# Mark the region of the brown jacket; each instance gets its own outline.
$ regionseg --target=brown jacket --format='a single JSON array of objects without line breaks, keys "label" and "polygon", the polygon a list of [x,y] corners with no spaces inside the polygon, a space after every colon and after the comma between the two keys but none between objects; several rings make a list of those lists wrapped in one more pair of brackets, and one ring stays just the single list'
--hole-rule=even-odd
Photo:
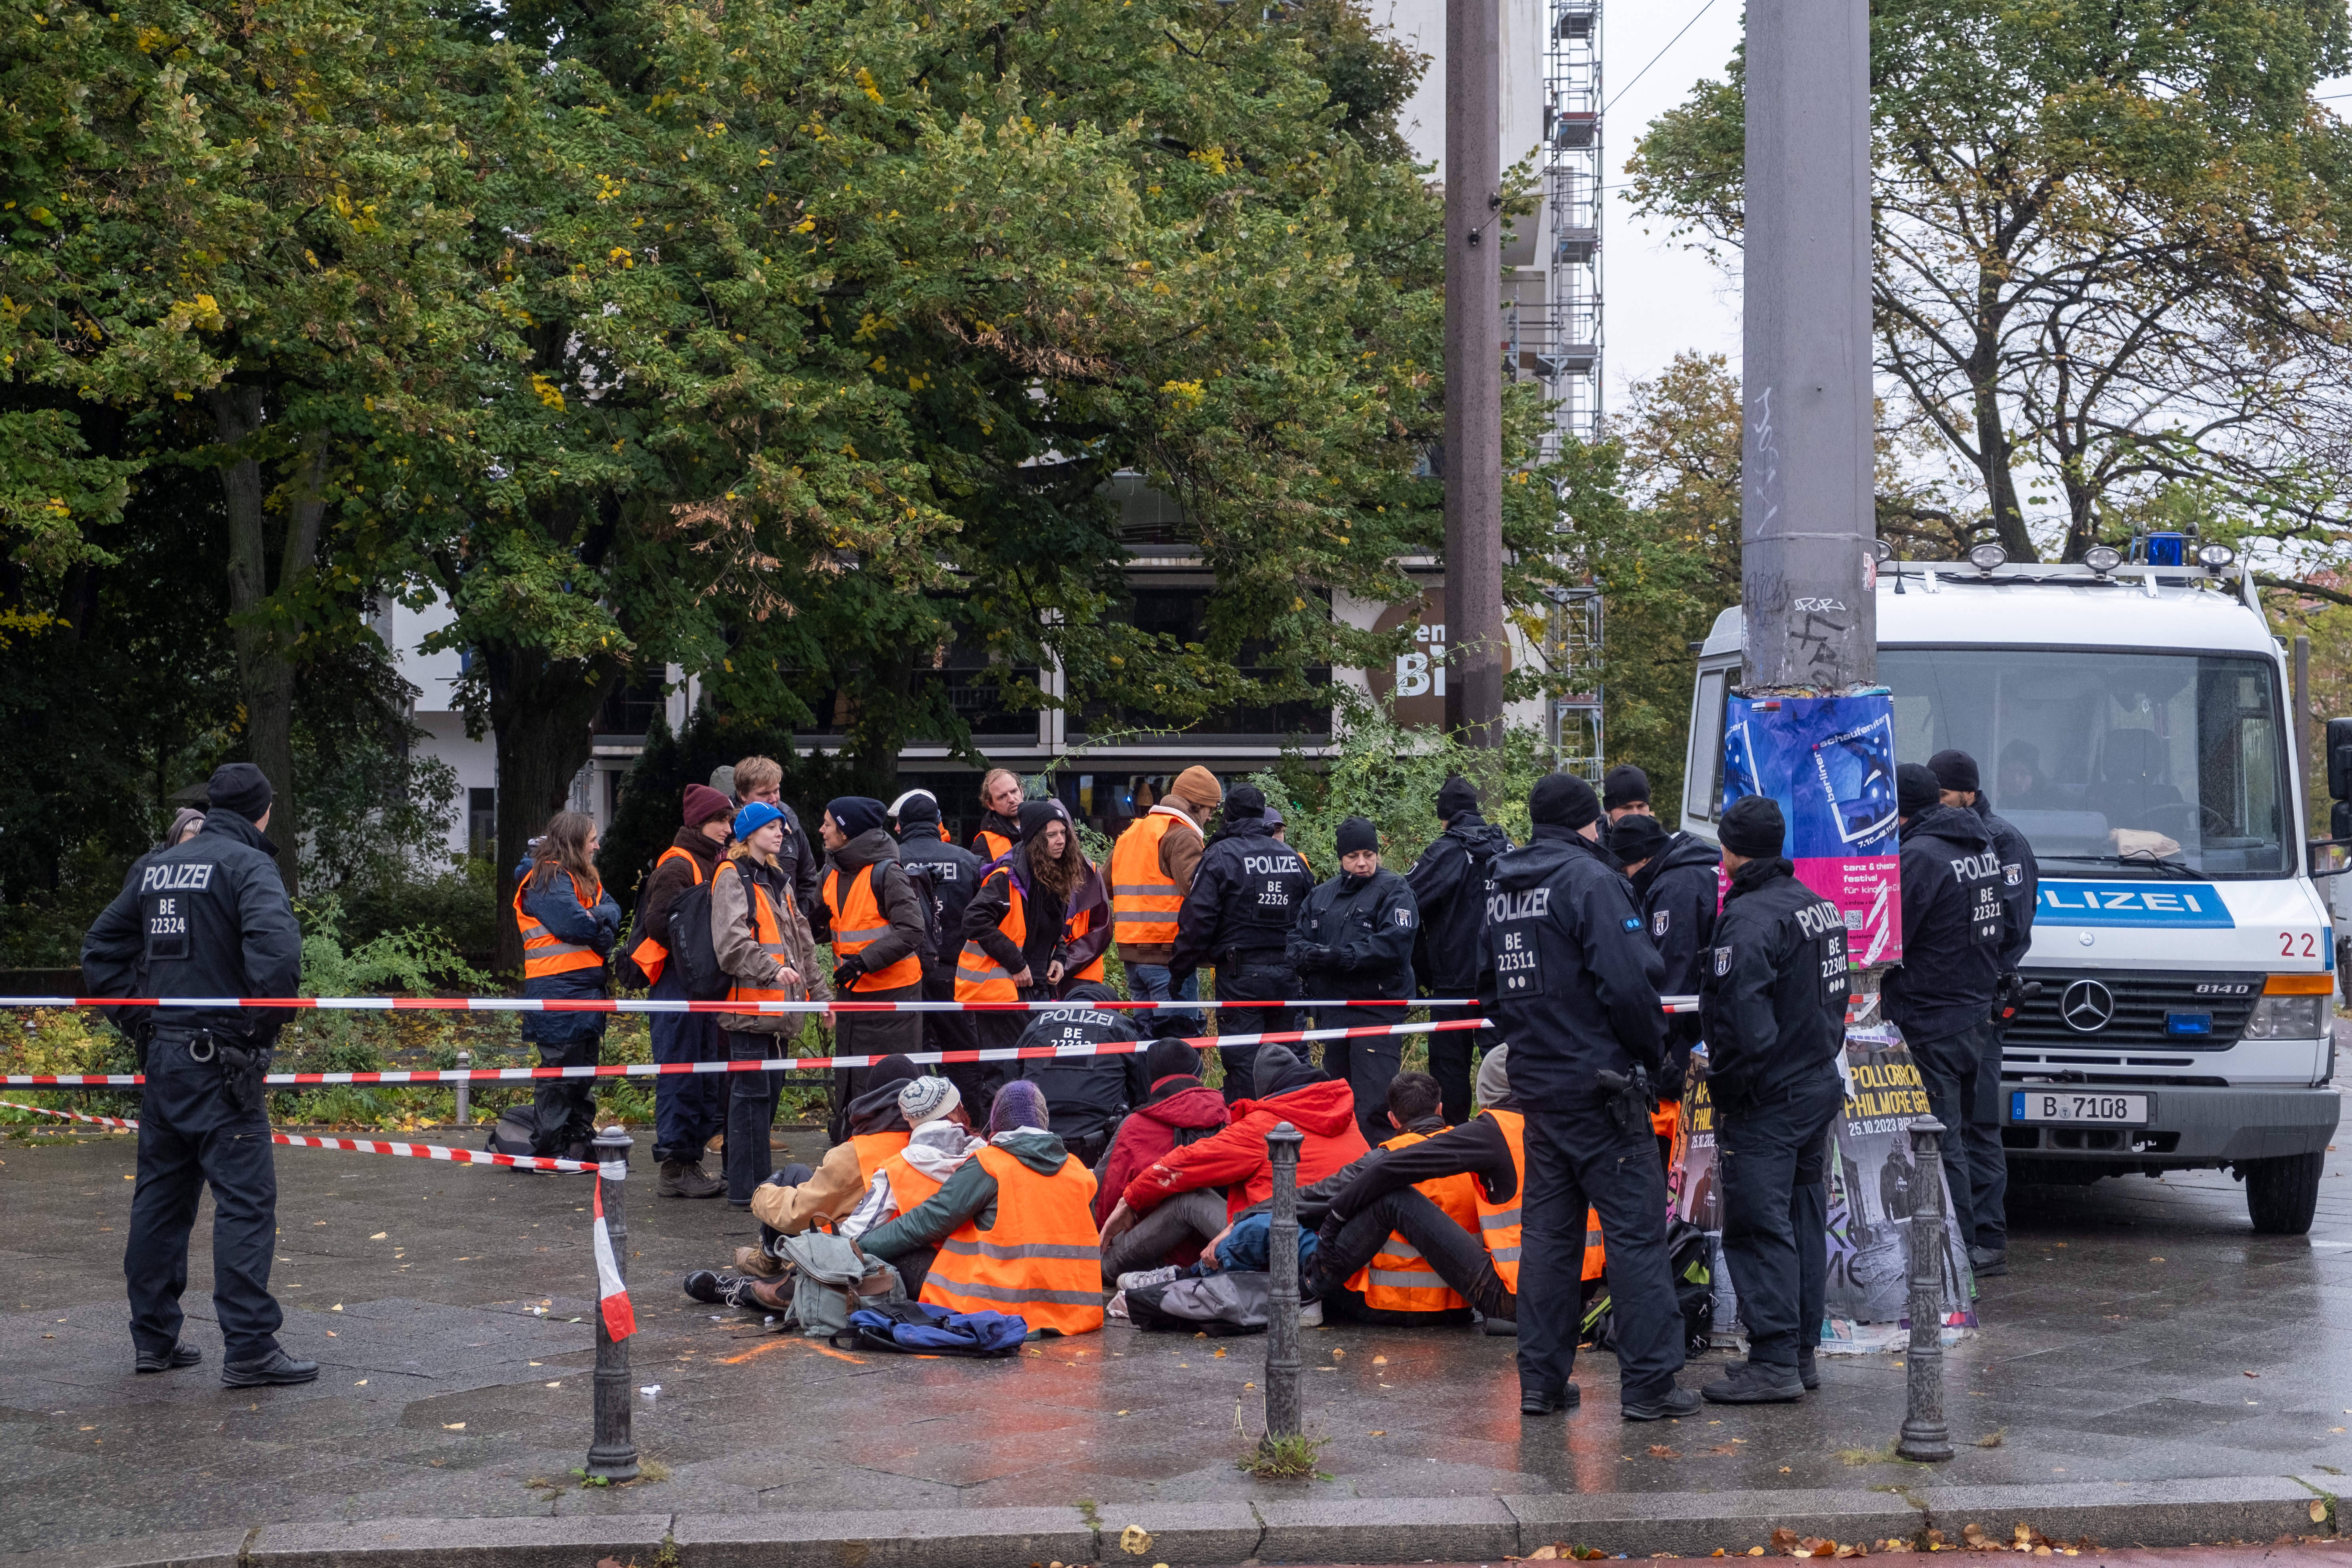
[{"label": "brown jacket", "polygon": [[750,1206],[754,1217],[786,1236],[798,1235],[815,1225],[834,1222],[852,1213],[869,1184],[861,1175],[855,1144],[845,1142],[832,1145],[810,1180],[791,1187],[761,1184],[754,1189]]},{"label": "brown jacket", "polygon": [[[814,942],[810,927],[783,876],[772,867],[757,865],[744,857],[727,859],[713,876],[711,901],[714,949],[720,966],[730,976],[756,988],[787,991],[793,999],[823,999],[830,996],[828,977],[817,973]],[[743,878],[746,869],[761,878],[777,911],[786,951],[786,963],[802,977],[798,986],[784,985],[778,963],[761,948],[754,934]],[[718,1015],[719,1027],[735,1033],[793,1036],[801,1033],[804,1014]]]},{"label": "brown jacket", "polygon": [[[1160,841],[1159,857],[1161,871],[1174,881],[1181,896],[1189,897],[1205,844],[1194,806],[1173,795],[1152,808],[1177,807],[1183,811],[1182,825],[1164,832]],[[1121,941],[1116,944],[1122,964],[1168,965],[1172,957],[1174,944],[1152,944]]]}]

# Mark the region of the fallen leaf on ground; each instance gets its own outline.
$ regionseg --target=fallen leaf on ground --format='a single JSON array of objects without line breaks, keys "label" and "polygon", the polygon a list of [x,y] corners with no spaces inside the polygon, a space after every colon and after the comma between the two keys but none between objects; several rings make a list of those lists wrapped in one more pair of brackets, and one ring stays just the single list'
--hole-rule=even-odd
[{"label": "fallen leaf on ground", "polygon": [[1772,1531],[1768,1542],[1774,1552],[1786,1552],[1793,1551],[1801,1542],[1795,1531],[1785,1527],[1777,1527]]},{"label": "fallen leaf on ground", "polygon": [[1732,1444],[1722,1444],[1699,1451],[1704,1456],[1727,1456],[1736,1454],[1737,1448]]},{"label": "fallen leaf on ground", "polygon": [[1652,1458],[1678,1458],[1683,1456],[1671,1447],[1662,1444],[1653,1444],[1648,1447],[1648,1453]]},{"label": "fallen leaf on ground", "polygon": [[1372,1362],[1373,1366],[1388,1364],[1388,1359],[1383,1355],[1376,1355]]},{"label": "fallen leaf on ground", "polygon": [[386,1239],[388,1236],[388,1232],[380,1231],[372,1235],[368,1239]]},{"label": "fallen leaf on ground", "polygon": [[465,1429],[467,1424],[463,1422],[452,1424],[444,1424],[443,1429],[457,1431]]},{"label": "fallen leaf on ground", "polygon": [[1527,1561],[1554,1561],[1559,1559],[1561,1552],[1558,1544],[1547,1544],[1537,1549],[1527,1556]]}]

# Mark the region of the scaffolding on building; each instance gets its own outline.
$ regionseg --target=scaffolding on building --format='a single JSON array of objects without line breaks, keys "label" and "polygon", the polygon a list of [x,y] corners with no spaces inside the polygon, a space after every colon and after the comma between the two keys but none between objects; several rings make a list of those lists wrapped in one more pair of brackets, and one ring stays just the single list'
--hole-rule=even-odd
[{"label": "scaffolding on building", "polygon": [[1549,668],[1567,679],[1567,689],[1547,699],[1547,729],[1556,769],[1581,776],[1599,787],[1605,766],[1601,681],[1604,610],[1601,590],[1591,586],[1551,590],[1545,654]]}]

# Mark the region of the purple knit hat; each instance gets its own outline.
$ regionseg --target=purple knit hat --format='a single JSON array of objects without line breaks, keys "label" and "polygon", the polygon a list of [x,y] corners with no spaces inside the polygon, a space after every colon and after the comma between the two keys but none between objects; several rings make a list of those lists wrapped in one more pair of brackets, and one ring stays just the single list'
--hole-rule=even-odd
[{"label": "purple knit hat", "polygon": [[991,1138],[1013,1131],[1026,1129],[1044,1131],[1049,1127],[1049,1114],[1045,1098],[1034,1082],[1017,1079],[1003,1085],[997,1093],[990,1111],[988,1131]]}]

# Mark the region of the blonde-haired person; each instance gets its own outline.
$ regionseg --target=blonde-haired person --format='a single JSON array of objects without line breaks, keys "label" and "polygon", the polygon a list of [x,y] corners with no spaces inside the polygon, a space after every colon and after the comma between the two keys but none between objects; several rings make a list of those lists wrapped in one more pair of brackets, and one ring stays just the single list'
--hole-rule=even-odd
[{"label": "blonde-haired person", "polygon": [[1019,775],[1012,770],[1000,767],[990,770],[982,780],[981,795],[983,816],[980,828],[973,836],[969,846],[986,864],[998,860],[1019,840],[1018,816],[1023,802],[1023,786]]},{"label": "blonde-haired person", "polygon": [[782,815],[786,833],[775,858],[789,882],[802,913],[819,940],[825,934],[819,889],[825,856],[792,805],[782,799],[782,766],[764,754],[744,757],[731,768],[732,793],[737,805],[759,803],[775,806]]},{"label": "blonde-haired person", "polygon": [[[787,841],[787,824],[781,805],[754,800],[740,808],[732,824],[735,841],[712,876],[711,917],[715,957],[731,982],[729,1002],[803,1002],[828,994],[823,977],[815,973],[815,943],[780,855]],[[773,1171],[770,1139],[782,1080],[775,1072],[730,1072],[726,1116],[725,1172],[730,1206],[749,1209],[755,1190]],[[784,1055],[807,1017],[803,1012],[719,1014],[731,1061],[754,1061]]]},{"label": "blonde-haired person", "polygon": [[[606,962],[620,926],[618,907],[603,888],[593,863],[600,844],[596,824],[588,815],[566,810],[554,814],[534,844],[527,872],[518,886],[513,907],[524,942],[524,997],[575,999],[606,995]],[[583,1158],[593,1135],[593,1079],[538,1079],[535,1089],[534,1153]],[[537,1047],[544,1068],[597,1065],[608,1016],[600,1012],[524,1013],[520,1032]]]}]

